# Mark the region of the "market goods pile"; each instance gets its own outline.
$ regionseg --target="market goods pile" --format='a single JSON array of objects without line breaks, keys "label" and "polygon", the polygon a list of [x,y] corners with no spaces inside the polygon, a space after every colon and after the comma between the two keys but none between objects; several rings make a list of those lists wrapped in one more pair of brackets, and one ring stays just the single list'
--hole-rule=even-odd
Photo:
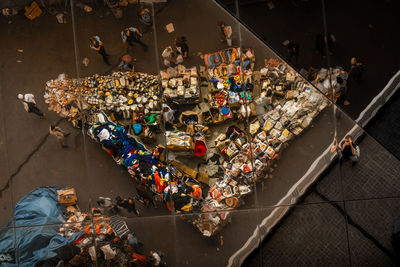
[{"label": "market goods pile", "polygon": [[[243,197],[253,192],[255,181],[262,179],[282,149],[284,143],[303,131],[327,104],[327,100],[283,62],[272,60],[255,75],[251,68],[254,57],[250,49],[242,59],[247,62],[245,72],[241,75],[241,68],[232,57],[240,56],[240,52],[231,49],[214,55],[223,59],[221,64],[208,65],[209,93],[208,111],[185,111],[180,127],[187,126],[185,131],[167,131],[167,149],[189,150],[193,152],[195,140],[203,142],[205,153],[191,154],[197,156],[207,155],[208,165],[205,171],[196,171],[175,160],[169,162],[165,157],[165,148],[161,145],[148,149],[130,134],[129,117],[136,123],[138,115],[160,114],[161,99],[156,76],[139,73],[115,73],[109,76],[96,75],[78,81],[62,78],[47,83],[45,98],[51,109],[79,124],[80,111],[88,111],[92,114],[91,119],[85,121],[89,129],[88,134],[103,146],[119,165],[123,165],[134,178],[147,186],[150,191],[164,199],[168,208],[187,215],[186,219],[196,226],[204,235],[211,236],[229,221],[229,211],[243,205]],[[185,99],[186,91],[191,92],[186,99],[198,101],[199,92],[196,68],[186,69],[181,68],[181,76],[164,72],[162,82],[164,90],[170,95],[163,100],[180,102]],[[206,132],[213,129],[214,124],[225,120],[229,123],[214,141],[215,153],[206,153]],[[212,120],[207,121],[207,127],[202,125],[202,115],[211,112]],[[241,129],[238,125],[248,116],[250,124],[248,129]],[[71,100],[77,102],[77,98],[81,101],[79,105],[72,105]],[[215,178],[213,182],[208,183],[209,178]],[[217,109],[217,114],[212,113],[213,108]],[[177,96],[173,95],[173,90],[177,90]],[[215,161],[210,161],[210,157],[216,157]],[[227,61],[226,56],[234,61]]]}]

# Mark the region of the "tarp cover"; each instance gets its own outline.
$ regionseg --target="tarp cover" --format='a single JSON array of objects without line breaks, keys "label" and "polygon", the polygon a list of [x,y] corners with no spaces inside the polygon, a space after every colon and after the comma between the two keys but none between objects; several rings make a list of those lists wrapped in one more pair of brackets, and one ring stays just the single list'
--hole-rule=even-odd
[{"label": "tarp cover", "polygon": [[[21,200],[17,204],[14,211],[15,226],[32,226],[30,227],[15,228],[15,238],[16,244],[14,244],[14,232],[12,219],[7,225],[8,229],[0,231],[0,254],[8,254],[14,256],[15,247],[18,246],[19,262],[20,266],[33,266],[40,261],[50,259],[58,255],[56,250],[77,240],[82,233],[77,233],[69,240],[58,234],[60,225],[53,225],[66,222],[62,214],[65,209],[58,201],[58,196],[57,191],[63,188],[51,187],[39,187],[27,195]],[[0,266],[17,266],[15,259],[11,262],[0,262]],[[47,224],[49,226],[42,226]]]}]

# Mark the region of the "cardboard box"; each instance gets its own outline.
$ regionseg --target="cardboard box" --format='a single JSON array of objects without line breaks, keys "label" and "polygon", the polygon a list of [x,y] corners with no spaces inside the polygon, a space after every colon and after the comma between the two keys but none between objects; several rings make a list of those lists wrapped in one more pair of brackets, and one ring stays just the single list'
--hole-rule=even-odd
[{"label": "cardboard box", "polygon": [[64,190],[58,190],[58,201],[62,204],[67,205],[65,206],[74,205],[77,203],[77,198],[76,193],[74,188],[68,188]]},{"label": "cardboard box", "polygon": [[39,7],[36,1],[33,1],[29,8],[26,10],[25,15],[28,19],[32,20],[36,18],[42,14],[42,10]]}]

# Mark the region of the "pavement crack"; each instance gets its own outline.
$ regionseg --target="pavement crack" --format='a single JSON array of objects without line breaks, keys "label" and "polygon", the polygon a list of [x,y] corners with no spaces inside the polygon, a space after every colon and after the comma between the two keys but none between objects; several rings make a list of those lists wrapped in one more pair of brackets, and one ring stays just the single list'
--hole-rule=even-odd
[{"label": "pavement crack", "polygon": [[[22,163],[18,166],[16,171],[10,175],[10,176],[6,184],[3,188],[0,189],[0,199],[2,196],[3,192],[9,188],[15,176],[17,176],[24,166],[29,162],[32,157],[43,145],[46,141],[50,134],[47,131],[47,133],[42,139],[40,143],[30,152]],[[60,119],[54,124],[58,125],[62,119]]]}]

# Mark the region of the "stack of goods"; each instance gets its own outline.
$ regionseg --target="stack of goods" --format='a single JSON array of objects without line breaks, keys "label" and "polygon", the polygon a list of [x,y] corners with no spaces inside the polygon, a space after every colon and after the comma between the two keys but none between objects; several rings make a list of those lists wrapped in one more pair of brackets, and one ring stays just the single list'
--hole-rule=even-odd
[{"label": "stack of goods", "polygon": [[259,103],[268,104],[264,107],[267,111],[262,118],[250,125],[250,132],[253,127],[253,134],[259,138],[259,132],[263,131],[267,137],[276,138],[280,142],[285,142],[291,138],[292,134],[297,135],[301,133],[311,122],[328,104],[327,100],[309,84],[298,75],[290,68],[285,63],[272,67],[267,66],[260,71],[262,74],[260,99]]},{"label": "stack of goods", "polygon": [[219,232],[224,226],[230,222],[231,218],[230,213],[226,211],[224,212],[216,212],[198,213],[190,217],[191,221],[192,224],[205,236],[209,237]]},{"label": "stack of goods", "polygon": [[[48,109],[51,111],[54,111],[64,118],[68,118],[69,122],[70,120],[75,127],[77,127],[81,118],[80,109],[81,111],[80,93],[81,93],[78,80],[70,79],[66,78],[64,74],[60,74],[58,79],[46,82],[46,91],[44,96],[45,102],[49,105]],[[84,103],[83,105],[84,109],[86,106]]]},{"label": "stack of goods", "polygon": [[195,66],[187,70],[183,65],[179,65],[174,68],[171,67],[164,71],[160,71],[161,77],[161,82],[163,90],[163,96],[166,102],[179,104],[182,103],[186,104],[197,103],[200,101],[200,96],[199,79],[197,69]]},{"label": "stack of goods", "polygon": [[252,49],[247,49],[242,54],[239,48],[231,48],[215,53],[205,55],[204,59],[208,69],[208,75],[210,80],[209,93],[209,102],[211,106],[210,112],[214,123],[226,120],[232,117],[231,111],[236,111],[240,108],[238,114],[245,118],[246,114],[246,108],[249,116],[254,109],[251,104],[253,91],[252,69],[255,58]]},{"label": "stack of goods", "polygon": [[[209,131],[208,127],[202,125],[219,122],[238,114],[244,117],[254,114],[256,109],[266,112],[252,120],[247,131],[231,125],[225,133],[221,133],[215,140],[215,146],[221,159],[218,166],[208,166],[209,170],[214,170],[214,175],[194,170],[176,161],[165,163],[164,147],[158,146],[152,152],[126,133],[128,128],[112,122],[108,117],[120,111],[132,110],[135,134],[139,126],[150,121],[157,124],[159,113],[150,112],[158,108],[158,85],[156,77],[144,74],[118,73],[104,77],[95,75],[84,80],[83,98],[90,108],[99,112],[97,122],[91,125],[88,134],[103,146],[118,164],[126,167],[131,176],[145,184],[149,190],[166,201],[168,208],[173,209],[179,213],[187,214],[186,218],[206,236],[214,235],[228,220],[229,211],[238,207],[243,203],[243,197],[253,192],[254,183],[263,176],[282,149],[282,144],[301,133],[327,104],[327,100],[284,63],[272,59],[261,71],[261,82],[258,93],[253,88],[252,63],[255,57],[251,50],[241,55],[239,49],[229,49],[205,57],[212,75],[211,79],[209,104],[201,103],[200,108],[180,113],[179,122],[175,125],[180,131],[166,131],[166,144],[168,149],[188,152],[200,157],[205,156],[207,149],[205,137]],[[165,100],[180,103],[189,103],[197,93],[186,98],[182,91],[195,89],[199,92],[197,73],[195,67],[189,70],[179,67],[161,73]],[[245,72],[241,74],[239,64],[241,60],[249,63]],[[208,187],[209,175],[219,179]],[[211,61],[212,56],[221,61]],[[259,96],[253,103],[253,95]],[[202,104],[210,109],[203,109]]]},{"label": "stack of goods", "polygon": [[129,242],[129,238],[136,239],[127,226],[120,216],[115,215],[110,217],[106,216],[101,209],[93,208],[91,214],[81,212],[76,204],[76,196],[74,188],[68,188],[64,190],[58,190],[58,194],[59,202],[67,207],[64,215],[66,222],[59,229],[59,235],[70,240],[75,240],[73,243],[74,247],[78,248],[77,251],[68,262],[73,266],[88,266],[102,258],[106,263],[114,265],[124,265],[136,258],[131,256],[132,252],[136,251],[137,247],[133,247]]},{"label": "stack of goods", "polygon": [[225,171],[223,178],[211,188],[203,206],[203,211],[229,210],[238,207],[240,203],[239,198],[252,192],[253,179],[254,179],[252,170],[253,168],[251,161],[250,146],[247,136],[242,130],[235,126],[230,126],[225,134],[221,134],[215,141],[217,148],[224,157],[224,161],[222,165]]},{"label": "stack of goods", "polygon": [[117,164],[122,165],[127,168],[132,177],[144,183],[154,192],[162,196],[168,192],[168,185],[170,182],[170,177],[166,165],[162,163],[156,155],[160,156],[162,148],[157,148],[152,152],[148,151],[144,146],[131,137],[127,136],[127,130],[123,127],[106,120],[106,123],[98,123],[94,125],[89,129],[88,133],[93,139],[102,144],[102,145],[109,153],[113,157]]},{"label": "stack of goods", "polygon": [[123,124],[127,124],[132,120],[134,125],[133,130],[136,135],[140,135],[145,138],[153,138],[153,132],[159,128],[160,124],[160,103],[158,79],[156,76],[143,73],[121,72],[117,72],[107,76],[102,76],[96,75],[82,79],[84,80],[72,79],[67,79],[63,74],[56,80],[51,80],[46,83],[45,101],[49,104],[49,110],[52,110],[69,119],[75,127],[81,126],[82,118],[81,110],[85,115],[84,121],[89,124],[97,122],[94,118],[98,112],[103,112],[110,116],[113,120]]},{"label": "stack of goods", "polygon": [[181,113],[179,119],[180,124],[179,124],[181,128],[186,126],[185,131],[166,131],[166,136],[167,148],[171,150],[178,151],[188,152],[192,155],[193,154],[200,157],[205,155],[207,151],[206,140],[206,135],[210,134],[209,127],[202,125],[203,119],[201,111],[188,110]]},{"label": "stack of goods", "polygon": [[253,49],[244,49],[242,52],[240,48],[229,48],[224,50],[204,55],[204,60],[205,64],[208,69],[209,75],[210,77],[215,76],[222,76],[216,74],[221,72],[223,76],[229,74],[229,69],[232,69],[230,65],[232,64],[238,66],[242,66],[244,71],[247,70],[253,69],[254,65],[255,57]]},{"label": "stack of goods", "polygon": [[109,76],[103,76],[95,75],[84,79],[82,92],[83,98],[91,107],[101,111],[120,113],[126,119],[130,118],[132,112],[139,112],[147,114],[153,111],[159,110],[159,95],[158,80],[156,76],[143,73],[121,72],[116,72]]},{"label": "stack of goods", "polygon": [[332,99],[332,93],[335,99],[337,99],[344,94],[347,85],[348,73],[340,67],[335,67],[337,68],[333,68],[327,69],[323,68],[319,70],[315,80],[315,85],[321,92],[329,97],[329,99]]}]

